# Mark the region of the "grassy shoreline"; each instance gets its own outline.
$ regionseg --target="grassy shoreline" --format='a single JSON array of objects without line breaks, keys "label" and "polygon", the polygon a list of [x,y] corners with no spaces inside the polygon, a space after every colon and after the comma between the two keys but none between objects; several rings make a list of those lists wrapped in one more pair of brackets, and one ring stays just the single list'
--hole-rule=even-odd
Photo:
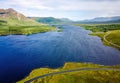
[{"label": "grassy shoreline", "polygon": [[13,35],[28,35],[37,33],[51,31],[56,30],[56,28],[52,26],[49,26],[45,24],[41,24],[33,21],[34,20],[26,20],[28,21],[24,20],[26,21],[22,20],[24,21],[14,20],[10,21],[10,19],[7,20],[9,21],[0,20],[0,36]]},{"label": "grassy shoreline", "polygon": [[[74,72],[70,72],[68,73],[55,75],[46,77],[36,80],[30,83],[105,83],[109,82],[110,83],[114,83],[113,81],[117,81],[115,83],[119,83],[120,79],[120,71],[106,70],[94,70],[96,71],[88,70],[83,70],[85,71]],[[24,83],[24,82],[33,78],[41,75],[50,73],[57,72],[64,70],[68,70],[80,68],[120,68],[120,66],[107,66],[95,64],[89,63],[77,63],[67,62],[67,64],[66,62],[62,68],[53,69],[47,68],[40,68],[32,70],[30,74],[25,78],[22,80],[16,83]]]},{"label": "grassy shoreline", "polygon": [[104,35],[106,35],[109,31],[111,34],[107,36],[107,40],[110,42],[120,46],[120,33],[119,35],[120,29],[120,24],[76,24],[76,26],[80,26],[87,30],[89,30],[93,32],[89,34],[93,36],[97,36],[100,37],[104,45],[110,46],[116,48],[120,50],[120,48],[113,45],[109,43],[104,40]]},{"label": "grassy shoreline", "polygon": [[4,25],[6,26],[0,26],[0,36],[13,35],[28,35],[38,33],[50,31],[52,31],[56,30],[56,28],[51,26],[44,25],[38,26],[8,26]]}]

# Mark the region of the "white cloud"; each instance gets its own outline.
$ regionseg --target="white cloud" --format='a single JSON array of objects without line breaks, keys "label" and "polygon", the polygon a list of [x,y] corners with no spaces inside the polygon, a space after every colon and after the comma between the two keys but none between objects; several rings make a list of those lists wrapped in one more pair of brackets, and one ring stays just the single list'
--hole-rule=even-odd
[{"label": "white cloud", "polygon": [[96,0],[9,0],[3,4],[10,5],[16,5],[27,8],[43,9],[52,10],[57,10],[55,9],[60,10],[119,10],[120,1],[118,0],[113,0],[115,1],[111,0],[100,0],[102,1],[98,0],[100,1]]},{"label": "white cloud", "polygon": [[[28,10],[33,10],[35,13],[35,9],[40,16],[41,14],[45,14],[47,16],[49,14],[53,14],[53,12],[56,12],[56,14],[61,15],[56,11],[60,11],[62,12],[58,12],[61,13],[63,15],[62,13],[66,11],[66,12],[70,11],[74,13],[75,12],[79,12],[75,14],[78,15],[79,15],[80,12],[84,12],[84,11],[88,13],[87,15],[86,13],[86,17],[90,17],[99,15],[100,16],[105,16],[120,15],[120,8],[119,10],[120,4],[120,0],[6,0],[2,1],[4,0],[0,1],[1,4],[0,5],[1,9],[2,7],[6,8],[11,7],[17,9],[19,11],[23,12],[27,15],[28,14],[32,14],[32,12],[30,13],[26,13],[31,11]],[[47,14],[38,12],[39,11],[46,11],[44,12],[48,11],[49,13]],[[35,15],[37,15],[33,13],[33,17]],[[90,15],[89,13],[90,11]],[[41,15],[43,16],[45,15]],[[85,16],[84,14],[83,16]]]}]

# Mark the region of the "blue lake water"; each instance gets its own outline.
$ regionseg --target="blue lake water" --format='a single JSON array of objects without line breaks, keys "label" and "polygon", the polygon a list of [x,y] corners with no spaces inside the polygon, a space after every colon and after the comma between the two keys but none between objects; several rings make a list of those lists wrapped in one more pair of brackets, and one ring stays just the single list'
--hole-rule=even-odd
[{"label": "blue lake water", "polygon": [[43,67],[47,67],[56,68],[61,66],[66,62],[90,62],[105,65],[115,65],[120,64],[120,51],[114,48],[103,45],[99,37],[87,35],[91,32],[75,26],[70,26],[64,25],[63,28],[63,32],[58,32],[56,31],[52,32],[40,33],[27,36],[21,35],[14,35],[4,36],[0,36],[0,83],[13,83],[23,78],[30,73],[30,71],[36,68]]}]

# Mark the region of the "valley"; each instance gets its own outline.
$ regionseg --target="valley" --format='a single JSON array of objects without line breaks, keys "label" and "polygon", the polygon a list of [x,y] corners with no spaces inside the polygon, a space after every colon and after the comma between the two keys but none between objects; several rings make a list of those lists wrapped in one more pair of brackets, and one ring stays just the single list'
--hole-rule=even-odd
[{"label": "valley", "polygon": [[[111,17],[101,17],[90,20],[78,21],[73,21],[67,18],[44,17],[27,17],[21,13],[11,8],[6,9],[0,9],[0,65],[2,65],[0,72],[0,83],[14,83],[12,82],[22,83],[26,82],[27,83],[41,83],[115,83],[119,83],[120,79],[120,33],[120,29],[119,16]],[[42,76],[44,78],[38,78]],[[33,80],[32,82],[29,80]]]}]

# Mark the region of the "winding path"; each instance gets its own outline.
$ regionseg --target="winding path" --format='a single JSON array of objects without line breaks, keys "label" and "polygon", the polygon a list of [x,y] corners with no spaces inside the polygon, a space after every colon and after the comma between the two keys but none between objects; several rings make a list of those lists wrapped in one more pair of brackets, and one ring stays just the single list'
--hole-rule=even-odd
[{"label": "winding path", "polygon": [[106,68],[77,68],[79,69],[68,70],[64,70],[59,72],[55,72],[42,75],[31,79],[23,83],[29,83],[40,78],[41,78],[53,75],[61,74],[71,72],[76,72],[84,70],[95,70],[93,71],[100,70],[109,70],[116,71],[120,71],[120,69]]},{"label": "winding path", "polygon": [[103,40],[104,38],[104,41],[116,47],[120,48],[120,46],[111,42],[106,39],[106,37],[112,32],[107,32],[109,33],[105,34]]}]

